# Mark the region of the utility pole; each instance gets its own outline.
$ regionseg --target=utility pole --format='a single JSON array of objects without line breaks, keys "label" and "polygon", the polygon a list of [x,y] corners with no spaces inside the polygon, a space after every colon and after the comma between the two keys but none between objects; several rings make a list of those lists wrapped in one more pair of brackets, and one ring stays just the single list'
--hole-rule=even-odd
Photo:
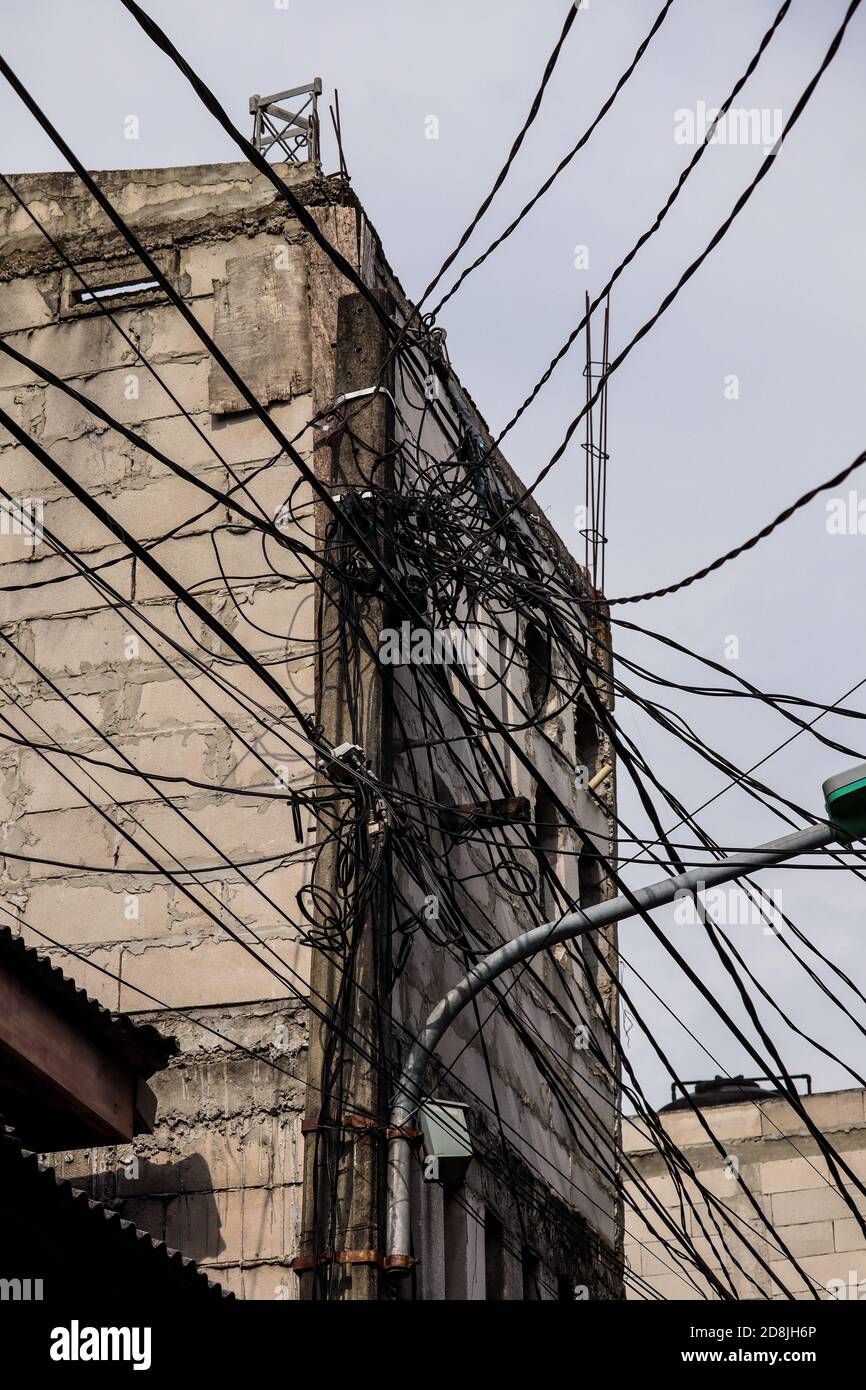
[{"label": "utility pole", "polygon": [[[302,1230],[297,1269],[302,1299],[376,1300],[380,1292],[387,1108],[382,1078],[388,1047],[378,1006],[391,982],[387,880],[387,819],[373,789],[362,803],[355,779],[348,775],[346,799],[330,800],[319,821],[317,838],[327,841],[316,862],[312,888],[315,911],[326,930],[328,918],[352,905],[372,875],[376,886],[347,925],[347,950],[324,945],[312,951]],[[376,657],[386,616],[375,576],[323,503],[317,507],[317,543],[339,575],[324,570],[315,634],[317,645],[316,716],[323,742],[387,787],[391,777],[389,670]],[[372,483],[387,487],[394,477],[387,455],[393,432],[390,374],[386,369],[388,344],[384,328],[361,294],[344,295],[338,301],[335,373],[336,398],[359,392],[342,406],[335,426],[319,447],[319,474],[357,523],[370,524],[369,539],[385,562],[389,559],[373,524],[383,525],[373,497],[363,496]],[[342,850],[332,837],[334,823],[344,817],[358,822],[351,849],[356,857],[351,883],[340,883]],[[321,768],[320,781],[338,785],[339,765]]]}]

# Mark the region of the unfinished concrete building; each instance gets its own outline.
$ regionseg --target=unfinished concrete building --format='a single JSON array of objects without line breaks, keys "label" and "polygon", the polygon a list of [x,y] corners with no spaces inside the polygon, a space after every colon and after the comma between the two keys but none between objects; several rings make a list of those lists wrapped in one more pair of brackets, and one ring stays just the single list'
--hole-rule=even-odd
[{"label": "unfinished concrete building", "polygon": [[[268,179],[244,164],[99,173],[96,181],[158,265],[159,283],[72,173],[17,175],[0,198],[0,336],[0,405],[43,456],[6,430],[0,434],[4,524],[0,538],[2,917],[103,1003],[170,1032],[181,1049],[153,1083],[159,1106],[153,1131],[128,1145],[75,1148],[53,1159],[66,1177],[188,1257],[244,1299],[314,1297],[321,1262],[337,1270],[330,1296],[453,1298],[620,1298],[621,1214],[614,1175],[617,1136],[615,934],[592,953],[558,948],[518,975],[503,1006],[467,1014],[430,1071],[436,1094],[466,1104],[474,1158],[461,1184],[430,1181],[415,1167],[413,1268],[392,1285],[382,1268],[382,1178],[387,1140],[387,1085],[358,1062],[348,1080],[356,1106],[322,1110],[322,1068],[336,996],[332,897],[342,869],[338,849],[321,847],[342,790],[333,766],[316,754],[281,700],[202,615],[208,615],[274,677],[333,746],[354,745],[361,776],[400,790],[428,818],[412,843],[409,816],[366,827],[386,840],[390,886],[366,906],[377,958],[356,992],[351,1032],[385,1011],[381,1052],[392,1067],[410,1035],[475,952],[613,890],[599,866],[612,852],[613,766],[601,714],[611,706],[608,629],[585,574],[532,501],[515,514],[527,567],[566,594],[581,617],[588,692],[562,699],[560,642],[527,605],[502,613],[470,678],[494,718],[481,767],[460,711],[478,710],[447,668],[422,715],[407,659],[386,670],[368,643],[347,675],[333,576],[350,585],[368,633],[404,622],[331,529],[328,511],[164,290],[171,285],[313,471],[362,517],[365,455],[393,468],[389,486],[418,500],[431,459],[450,459],[454,496],[465,483],[507,502],[520,486],[498,453],[484,460],[484,474],[454,451],[464,405],[482,442],[490,439],[476,411],[395,367],[369,310]],[[346,180],[279,165],[281,179],[398,323],[411,311]],[[331,1129],[364,1179],[346,1199],[334,1193],[325,1232],[312,1189],[322,1176],[310,1152]],[[449,516],[419,517],[417,507],[400,521],[447,551]],[[440,893],[417,866],[430,847],[460,890]],[[283,549],[225,503],[226,493],[281,532]],[[156,561],[200,606],[193,612],[152,566]],[[78,497],[44,465],[48,454],[87,495]],[[466,594],[457,594],[447,623],[466,623]],[[349,681],[361,712],[348,716],[341,692]],[[314,573],[310,554],[340,562]],[[495,720],[508,726],[514,746],[497,738]]]},{"label": "unfinished concrete building", "polygon": [[[862,1300],[866,1295],[866,1248],[862,1228],[835,1182],[817,1143],[784,1095],[765,1085],[718,1077],[695,1088],[694,1102],[725,1155],[711,1142],[694,1111],[680,1100],[658,1113],[665,1131],[691,1166],[701,1185],[729,1209],[752,1248],[732,1230],[724,1267],[740,1298],[786,1299],[785,1288],[797,1299]],[[639,1211],[627,1210],[625,1252],[628,1267],[641,1277],[643,1290],[630,1285],[629,1298],[657,1296],[680,1301],[720,1297],[700,1271],[682,1269],[660,1237],[664,1229],[658,1210],[665,1211],[676,1228],[682,1221],[683,1205],[656,1141],[639,1119],[623,1121],[623,1148],[650,1192],[641,1192],[635,1182],[628,1186]],[[866,1092],[859,1088],[803,1095],[802,1103],[809,1117],[859,1178],[866,1174]],[[712,1249],[699,1224],[710,1230],[706,1201],[687,1176],[683,1187],[696,1206],[688,1211],[689,1233],[702,1258],[714,1272],[723,1268],[718,1249]],[[775,1231],[769,1232],[735,1180],[740,1175]],[[860,1210],[863,1197],[848,1183],[844,1191]],[[784,1286],[780,1288],[756,1257],[757,1252]],[[780,1239],[790,1251],[799,1271],[778,1246]]]}]

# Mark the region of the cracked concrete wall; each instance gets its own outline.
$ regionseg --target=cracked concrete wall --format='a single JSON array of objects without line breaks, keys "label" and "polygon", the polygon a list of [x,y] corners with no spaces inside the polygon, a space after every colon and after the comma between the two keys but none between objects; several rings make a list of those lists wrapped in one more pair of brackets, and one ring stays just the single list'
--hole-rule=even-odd
[{"label": "cracked concrete wall", "polygon": [[[438,1049],[445,1067],[461,1054],[445,1088],[470,1105],[478,1152],[496,1156],[493,1164],[474,1161],[458,1204],[447,1204],[437,1186],[416,1181],[413,1198],[418,1294],[425,1299],[485,1297],[483,1221],[487,1210],[495,1213],[505,1230],[504,1296],[522,1298],[521,1248],[528,1241],[539,1260],[539,1286],[543,1298],[564,1297],[576,1287],[591,1298],[622,1298],[621,1268],[622,1214],[618,1192],[594,1161],[612,1171],[617,1134],[616,1087],[575,1029],[583,1023],[616,1072],[609,1027],[617,1025],[617,989],[600,970],[596,977],[602,1002],[600,1010],[587,994],[581,963],[560,950],[536,962],[538,974],[557,1001],[558,1008],[523,971],[511,996],[546,1052],[560,1083],[585,1117],[593,1117],[577,1140],[531,1055],[500,1011],[484,1029],[496,1096],[494,1102],[483,1053],[474,1036],[478,1021],[468,1009]],[[606,855],[614,852],[613,823],[580,785],[576,769],[581,762],[575,712],[568,708],[547,724],[553,747],[530,727],[521,738],[544,783],[554,789]],[[470,843],[449,850],[453,872],[473,885],[461,904],[488,945],[528,929],[532,907],[489,875],[490,861]],[[414,1030],[458,976],[458,960],[418,934],[390,1002],[395,1019]],[[406,313],[406,299],[367,221],[358,224],[352,207],[328,206],[316,212],[327,237],[381,295]],[[336,303],[346,286],[322,252],[310,247],[310,275],[315,361],[331,362],[327,347],[336,337]],[[573,585],[577,596],[588,596],[588,581],[542,512],[531,502],[521,523],[537,564]],[[451,762],[432,751],[439,782],[434,786],[426,756],[414,757],[395,732],[395,780],[413,794],[410,760],[422,795],[459,802],[473,799]],[[400,668],[396,668],[395,696],[407,745],[426,736],[411,691],[401,689]],[[556,868],[575,901],[580,897],[574,834],[561,835]],[[610,629],[600,617],[585,637],[598,670],[609,671]],[[509,751],[493,740],[517,792],[534,800],[534,782]],[[417,419],[416,396],[398,380],[396,432]],[[420,441],[433,457],[449,457],[450,447],[427,413]],[[615,762],[609,743],[596,726],[589,776]],[[418,888],[398,866],[395,872],[401,899],[423,907]],[[504,459],[497,455],[495,466],[512,495],[523,490]],[[616,978],[615,928],[598,942]],[[332,399],[333,379],[315,376],[316,404]],[[493,698],[495,714],[522,723],[515,706]],[[525,673],[513,670],[508,679],[525,705]],[[579,1017],[564,992],[560,972],[568,979],[581,1003]],[[602,676],[595,682],[601,700],[613,704],[613,687]],[[437,709],[444,728],[456,733],[454,714],[441,704]],[[599,790],[612,806],[616,795],[613,771]],[[472,767],[472,752],[456,743],[456,762]],[[494,1103],[502,1115],[506,1144],[491,1117]],[[490,1011],[491,995],[479,1000],[483,1018]],[[448,417],[448,404],[440,397],[439,408]]]},{"label": "cracked concrete wall", "polygon": [[[310,816],[304,812],[301,848],[274,772],[289,786],[305,780],[302,745],[264,734],[252,711],[280,714],[277,699],[193,616],[182,613],[160,581],[5,433],[0,440],[3,485],[10,495],[40,499],[46,535],[38,544],[0,525],[0,674],[2,733],[76,753],[79,761],[4,741],[0,761],[0,905],[22,933],[106,1006],[151,1019],[181,1040],[181,1054],[154,1082],[159,1104],[157,1130],[126,1149],[103,1148],[60,1156],[60,1170],[121,1209],[124,1216],[196,1259],[245,1298],[294,1298],[293,1259],[300,1208],[299,1115],[303,1109],[308,955],[296,929],[295,893],[307,881]],[[201,479],[222,490],[242,484],[245,502],[274,518],[297,480],[295,469],[274,457],[274,440],[249,411],[219,416],[210,388],[211,357],[161,293],[123,294],[110,306],[129,343],[98,310],[75,299],[80,285],[9,195],[0,206],[7,252],[0,290],[0,329],[6,341],[66,380]],[[312,597],[268,572],[256,539],[228,526],[234,516],[6,356],[0,358],[0,403],[143,544],[156,543],[159,560],[288,685],[299,704],[312,710]],[[257,369],[273,367],[279,387],[271,416],[308,453],[312,378],[304,237],[269,189],[242,164],[213,169],[129,171],[99,177],[208,332],[234,283],[259,313],[269,308],[255,283],[265,280],[292,321],[271,312],[266,357],[237,362],[257,389]],[[93,287],[149,279],[71,175],[17,176],[15,187]],[[189,895],[153,871],[153,860],[199,869]],[[226,925],[270,960],[289,987],[226,934]],[[98,570],[110,589],[97,590],[76,571],[78,559]],[[230,356],[239,349],[222,317],[215,333]],[[278,568],[291,581],[298,564],[281,551]],[[223,794],[223,786],[267,793],[270,799]],[[152,786],[128,774],[124,758],[152,776]],[[54,553],[48,534],[58,538],[70,558]],[[302,525],[309,501],[299,493]],[[154,998],[184,1014],[155,1008]]]},{"label": "cracked concrete wall", "polygon": [[[24,936],[49,954],[104,1004],[153,1020],[180,1039],[181,1055],[153,1082],[159,1101],[157,1130],[132,1145],[60,1156],[60,1170],[191,1256],[246,1298],[295,1297],[294,1257],[300,1209],[299,1125],[305,1076],[307,951],[292,925],[295,894],[309,872],[284,802],[222,795],[212,787],[273,788],[245,737],[289,785],[306,775],[300,747],[287,751],[274,735],[255,740],[258,722],[204,673],[216,673],[259,711],[278,715],[276,699],[190,614],[182,621],[166,589],[23,450],[1,435],[2,484],[13,495],[42,499],[45,527],[67,546],[73,562],[0,529],[0,628],[18,648],[0,641],[0,711],[25,742],[42,741],[99,761],[76,763],[9,743],[0,754],[0,906],[17,917]],[[0,226],[9,250],[0,279],[0,331],[15,347],[55,371],[203,480],[224,490],[240,481],[272,518],[298,479],[290,466],[273,458],[273,438],[231,395],[197,338],[159,294],[119,295],[112,309],[133,345],[75,295],[80,287],[11,198],[2,196]],[[260,324],[284,359],[278,368],[239,337],[226,348],[305,456],[313,457],[308,419],[333,396],[337,300],[349,288],[291,217],[269,184],[240,165],[99,174],[101,185],[139,233],[205,328],[224,333],[234,267],[290,276],[280,311]],[[156,542],[161,562],[283,679],[301,704],[313,708],[313,597],[265,573],[261,553],[202,493],[0,354],[0,402],[144,543]],[[529,1214],[548,1289],[562,1277],[591,1286],[593,1298],[617,1296],[618,1202],[578,1148],[525,1049],[498,1017],[487,1035],[504,1121],[526,1137],[505,1156],[522,1202],[478,1164],[466,1198],[478,1216],[495,1209],[510,1234],[504,1285],[520,1297],[520,1222]],[[71,175],[17,175],[14,185],[93,285],[128,285],[142,270]],[[437,1188],[416,1192],[422,1295],[443,1297],[447,1246],[451,1296],[485,1296],[479,1225],[446,1209]],[[298,190],[325,232],[370,283],[405,304],[373,231],[335,181],[314,180]],[[569,1083],[613,1143],[616,1121],[609,1086],[585,1052],[576,1050],[573,1029],[534,985],[521,982],[518,999],[543,1041],[567,1062]],[[555,722],[553,751],[527,731],[526,748],[592,833],[608,846],[611,827],[575,786],[575,727],[568,713]],[[450,979],[451,965],[422,942],[394,998],[396,1017],[414,1024]],[[526,926],[520,906],[487,886],[475,904],[479,925],[512,934]],[[207,910],[276,953],[295,987],[289,990],[209,918]],[[146,852],[199,869],[195,900],[154,872]],[[490,1099],[482,1055],[475,1044],[464,1054],[456,1080]],[[546,533],[545,562],[580,576],[562,544],[530,503],[533,525]],[[152,788],[126,775],[99,735],[105,732],[139,768],[164,778]],[[98,592],[76,571],[75,556],[96,567],[111,589]],[[556,967],[543,963],[543,980],[564,1001]],[[478,870],[468,847],[454,861],[458,873]],[[616,1018],[615,990],[604,984],[604,1010]],[[138,348],[157,369],[164,386],[136,360]],[[95,806],[85,804],[61,773],[86,789]],[[186,821],[161,802],[157,788],[171,795]],[[227,861],[255,860],[246,879]],[[569,841],[560,866],[573,884]],[[591,1016],[591,1031],[604,1042],[603,1019]],[[513,766],[518,792],[534,790]],[[118,802],[110,825],[98,809]],[[615,933],[605,947],[615,968]],[[299,185],[305,171],[283,169]],[[184,1014],[160,1010],[150,995]],[[198,658],[176,655],[171,640]]]},{"label": "cracked concrete wall", "polygon": [[[805,1281],[773,1241],[735,1179],[738,1172],[798,1264],[824,1298],[866,1299],[866,1239],[859,1223],[835,1183],[813,1137],[786,1099],[769,1100],[703,1108],[702,1115],[726,1152],[724,1160],[710,1142],[692,1111],[673,1111],[660,1116],[666,1132],[687,1157],[704,1187],[740,1219],[752,1245],[797,1299],[811,1298]],[[691,1300],[718,1297],[703,1275],[689,1268],[690,1284],[658,1237],[663,1224],[636,1183],[628,1188],[639,1210],[627,1209],[625,1251],[628,1266],[664,1299]],[[806,1112],[862,1183],[866,1178],[866,1090],[852,1089],[801,1097]],[[712,1231],[707,1202],[689,1178],[683,1182],[696,1210],[687,1212],[688,1230],[700,1255],[713,1270],[726,1269],[740,1298],[786,1298],[739,1237],[724,1227],[728,1245],[745,1272],[737,1271],[717,1240],[715,1253],[700,1227]],[[677,1228],[682,1224],[680,1202],[674,1184],[640,1121],[625,1120],[623,1136],[625,1152]],[[866,1213],[866,1199],[845,1179],[845,1192],[859,1212]],[[630,1287],[629,1298],[642,1298],[640,1291]]]}]

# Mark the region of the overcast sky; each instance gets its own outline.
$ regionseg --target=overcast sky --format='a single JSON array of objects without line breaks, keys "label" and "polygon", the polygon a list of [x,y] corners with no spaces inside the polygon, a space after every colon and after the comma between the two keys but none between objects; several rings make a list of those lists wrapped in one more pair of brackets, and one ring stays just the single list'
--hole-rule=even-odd
[{"label": "overcast sky", "polygon": [[[776,164],[725,241],[611,382],[607,592],[615,597],[676,581],[750,535],[806,489],[844,467],[866,444],[862,382],[866,365],[866,192],[862,76],[866,62],[866,18],[863,11]],[[453,245],[499,168],[528,107],[566,11],[563,0],[351,0],[187,0],[146,4],[245,131],[249,98],[322,77],[327,98],[339,88],[346,154],[353,182],[409,295],[417,295]],[[666,199],[693,149],[676,142],[677,113],[719,105],[746,66],[779,5],[772,0],[676,1],[641,65],[596,134],[517,234],[470,279],[443,315],[452,360],[494,431],[505,423],[582,313],[584,292],[595,292]],[[863,605],[866,534],[830,534],[824,496],[753,551],[689,591],[614,612],[724,663],[762,690],[833,702],[866,676]],[[166,58],[151,46],[117,0],[3,0],[3,53],[91,169],[196,164],[234,159],[237,153]],[[591,0],[574,25],[535,128],[469,249],[483,250],[586,128],[649,28],[662,0]],[[669,220],[620,280],[612,305],[612,353],[625,344],[709,238],[762,162],[761,147],[720,145],[710,149]],[[688,1079],[756,1068],[638,922],[621,927],[623,958],[653,983],[676,1017],[648,998],[627,965],[625,979],[681,1075]],[[812,941],[866,988],[862,940],[866,886],[849,872],[773,870],[760,879]],[[788,114],[824,54],[847,6],[842,0],[797,0],[738,105]],[[859,1073],[866,1072],[863,1034],[817,993],[776,937],[742,925],[732,935],[775,1001]],[[781,718],[744,702],[657,692],[706,742],[748,768],[796,731]],[[505,452],[527,481],[546,462],[583,399],[581,346],[577,346],[510,438]],[[725,786],[725,779],[655,729],[646,716],[621,699],[621,724],[684,805],[694,810]],[[760,769],[766,783],[820,813],[822,779],[853,761],[804,735]],[[58,169],[59,157],[9,90],[0,91],[0,165],[7,171]],[[700,820],[726,846],[746,845],[784,833],[784,825],[739,791],[726,791]],[[573,514],[584,498],[580,435],[538,494],[567,541],[582,556]],[[858,1084],[760,1006],[791,1072],[810,1071],[818,1089]],[[669,679],[716,686],[720,679],[646,639],[619,631],[619,650]],[[722,1001],[744,1017],[698,929],[676,924],[670,911],[656,915]],[[628,1046],[653,1103],[667,1099],[667,1077],[635,1026]],[[866,757],[866,736],[857,722],[827,718],[817,726]],[[648,826],[621,774],[620,814],[642,835]],[[324,130],[325,168],[336,168],[333,138]],[[866,468],[835,496],[866,487]],[[138,116],[139,139],[125,139],[128,115]],[[575,247],[589,248],[589,268],[575,267]],[[844,1000],[863,1023],[866,1009],[848,992]],[[866,710],[866,687],[845,703]]]}]

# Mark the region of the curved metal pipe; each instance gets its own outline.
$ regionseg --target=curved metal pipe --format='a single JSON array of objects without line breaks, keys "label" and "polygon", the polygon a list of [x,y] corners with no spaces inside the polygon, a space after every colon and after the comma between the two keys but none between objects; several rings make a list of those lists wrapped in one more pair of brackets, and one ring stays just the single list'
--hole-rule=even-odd
[{"label": "curved metal pipe", "polygon": [[822,822],[716,864],[690,870],[634,892],[630,897],[618,896],[584,911],[573,912],[556,921],[545,923],[506,943],[479,962],[438,1002],[409,1048],[397,1086],[391,1112],[391,1135],[389,1148],[386,1245],[384,1268],[393,1275],[406,1274],[411,1267],[410,1142],[404,1133],[424,1098],[423,1085],[428,1065],[441,1038],[466,1005],[501,974],[544,949],[673,901],[680,893],[692,893],[737,878],[743,873],[784,861],[810,849],[819,849],[839,839],[840,831],[832,825]]}]

